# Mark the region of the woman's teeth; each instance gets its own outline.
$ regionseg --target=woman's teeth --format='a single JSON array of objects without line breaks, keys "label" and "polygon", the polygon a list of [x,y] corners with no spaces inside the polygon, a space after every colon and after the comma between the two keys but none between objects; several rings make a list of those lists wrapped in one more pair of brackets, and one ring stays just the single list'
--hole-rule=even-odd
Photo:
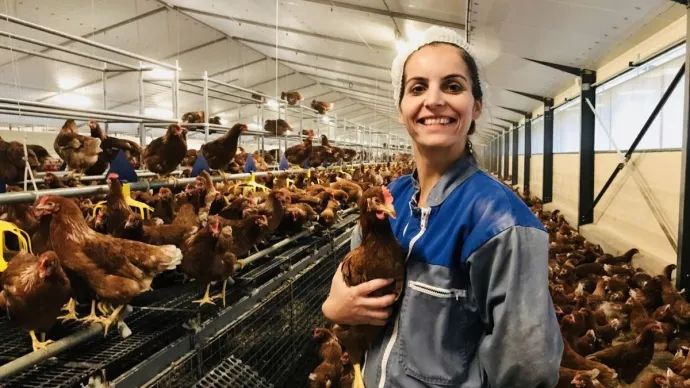
[{"label": "woman's teeth", "polygon": [[451,123],[451,122],[455,120],[447,117],[444,117],[440,118],[430,118],[422,119],[421,121],[423,125],[443,125]]}]

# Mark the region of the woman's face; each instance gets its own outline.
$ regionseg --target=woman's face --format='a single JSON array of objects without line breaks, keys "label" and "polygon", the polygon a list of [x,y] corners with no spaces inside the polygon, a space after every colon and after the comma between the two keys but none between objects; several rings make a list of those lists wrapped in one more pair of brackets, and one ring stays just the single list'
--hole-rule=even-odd
[{"label": "woman's face", "polygon": [[462,57],[460,49],[448,44],[438,44],[423,47],[408,58],[404,71],[403,97],[400,105],[399,122],[405,125],[416,146],[426,148],[456,148],[464,149],[471,123],[479,117],[482,107],[481,101],[475,101],[472,95],[471,75],[467,65]]}]

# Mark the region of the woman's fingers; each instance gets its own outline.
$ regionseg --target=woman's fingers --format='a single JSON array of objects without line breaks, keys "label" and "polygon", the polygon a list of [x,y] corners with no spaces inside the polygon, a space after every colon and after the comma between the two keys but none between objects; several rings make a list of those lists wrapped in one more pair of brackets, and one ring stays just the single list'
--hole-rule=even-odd
[{"label": "woman's fingers", "polygon": [[354,287],[356,293],[360,296],[366,296],[373,292],[382,288],[392,283],[395,279],[373,279],[373,280],[360,284]]},{"label": "woman's fingers", "polygon": [[395,302],[396,298],[396,294],[389,294],[384,296],[376,297],[365,297],[361,298],[361,306],[372,309],[384,309],[389,307]]},{"label": "woman's fingers", "polygon": [[367,312],[367,316],[372,319],[386,321],[390,316],[392,312],[391,309],[382,309],[380,310],[370,310]]},{"label": "woman's fingers", "polygon": [[387,320],[369,319],[365,322],[362,323],[374,326],[385,326],[387,322]]}]

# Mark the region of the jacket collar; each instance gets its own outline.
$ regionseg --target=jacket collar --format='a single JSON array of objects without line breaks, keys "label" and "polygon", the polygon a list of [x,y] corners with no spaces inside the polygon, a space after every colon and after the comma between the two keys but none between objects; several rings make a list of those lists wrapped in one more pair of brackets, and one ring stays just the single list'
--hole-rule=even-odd
[{"label": "jacket collar", "polygon": [[[452,164],[444,173],[439,181],[433,187],[427,199],[427,207],[433,207],[441,205],[445,200],[454,190],[471,176],[478,169],[474,155],[471,155],[462,157]],[[411,205],[417,206],[417,195],[420,190],[416,167],[411,177],[415,192],[413,196]]]}]

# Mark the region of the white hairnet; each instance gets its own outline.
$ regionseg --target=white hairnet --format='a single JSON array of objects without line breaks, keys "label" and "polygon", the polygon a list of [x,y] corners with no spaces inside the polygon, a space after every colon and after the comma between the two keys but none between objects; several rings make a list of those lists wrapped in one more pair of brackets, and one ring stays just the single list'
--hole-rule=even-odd
[{"label": "white hairnet", "polygon": [[394,88],[394,96],[396,108],[399,108],[399,103],[403,92],[402,88],[403,74],[405,64],[410,55],[425,46],[436,42],[449,43],[457,46],[465,50],[471,56],[475,58],[466,40],[454,31],[448,28],[436,26],[432,26],[426,30],[414,41],[409,44],[406,49],[398,53],[393,62],[391,72],[392,83]]}]

